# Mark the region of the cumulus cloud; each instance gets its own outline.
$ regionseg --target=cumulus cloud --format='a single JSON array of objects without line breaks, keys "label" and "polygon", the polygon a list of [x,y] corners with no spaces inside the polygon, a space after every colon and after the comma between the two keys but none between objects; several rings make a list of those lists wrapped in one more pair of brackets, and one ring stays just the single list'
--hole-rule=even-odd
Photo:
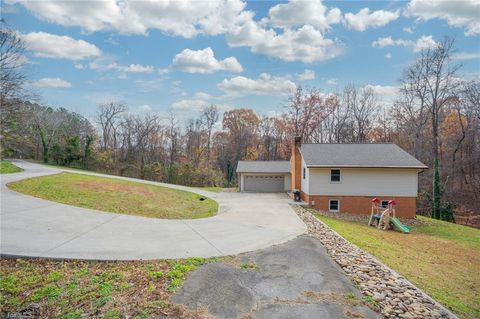
[{"label": "cumulus cloud", "polygon": [[400,12],[398,11],[393,12],[384,10],[372,11],[368,8],[363,8],[357,14],[349,13],[345,14],[345,20],[348,28],[363,32],[364,31],[369,28],[376,28],[384,26],[391,22],[395,20],[400,16]]},{"label": "cumulus cloud", "polygon": [[232,57],[229,57],[223,60],[218,60],[215,58],[213,50],[209,47],[202,50],[197,50],[185,49],[174,57],[172,64],[175,69],[190,73],[197,73],[208,74],[223,70],[234,72],[242,72],[243,68],[236,58]]},{"label": "cumulus cloud", "polygon": [[49,58],[55,58],[75,60],[82,60],[88,58],[97,57],[101,55],[101,51],[94,45],[82,40],[77,40],[67,36],[61,36],[43,32],[32,32],[21,36],[25,43],[27,49],[33,51],[35,56]]},{"label": "cumulus cloud", "polygon": [[37,87],[50,88],[69,88],[72,86],[71,83],[58,77],[53,77],[55,78],[43,78],[33,82],[33,85]]},{"label": "cumulus cloud", "polygon": [[327,7],[323,5],[321,0],[311,0],[309,1],[291,1],[287,3],[276,5],[269,9],[269,18],[264,20],[275,27],[288,28],[308,24],[322,31],[329,30],[332,25],[340,23],[342,19],[341,11],[337,8],[328,9]]},{"label": "cumulus cloud", "polygon": [[253,79],[241,76],[234,77],[229,79],[225,79],[216,86],[229,95],[243,95],[247,94],[262,95],[289,95],[296,87],[295,83],[283,77],[276,77],[265,73],[261,73],[258,79]]},{"label": "cumulus cloud", "polygon": [[394,40],[391,36],[380,38],[372,42],[372,47],[378,48],[382,48],[390,46],[401,46],[409,48],[415,52],[419,52],[425,49],[432,48],[439,44],[435,41],[431,35],[427,36],[423,35],[415,41],[410,40],[406,40],[400,39]]},{"label": "cumulus cloud", "polygon": [[336,41],[330,39],[324,38],[323,34],[312,26],[306,25],[296,30],[287,29],[282,33],[278,33],[273,29],[266,29],[262,27],[254,21],[250,21],[237,28],[227,35],[227,42],[232,47],[238,47],[245,46],[249,47],[252,52],[274,57],[287,61],[301,61],[305,63],[310,63],[330,59],[335,57],[341,54],[343,50],[341,45]]},{"label": "cumulus cloud", "polygon": [[315,79],[315,72],[312,70],[306,69],[304,72],[298,75],[298,79],[302,81],[308,80],[312,80]]},{"label": "cumulus cloud", "polygon": [[168,34],[176,35],[188,38],[194,37],[200,34],[215,35],[227,32],[233,26],[253,17],[253,12],[244,11],[246,4],[240,0],[222,0],[200,1],[191,0],[181,1],[119,1],[115,0],[91,1],[86,5],[81,1],[67,1],[45,0],[39,1],[17,0],[8,0],[9,3],[20,3],[38,17],[43,20],[65,26],[78,26],[88,32],[103,31],[116,31],[123,34],[147,34],[149,29],[156,29]]},{"label": "cumulus cloud", "polygon": [[474,36],[480,34],[480,19],[478,18],[480,10],[480,1],[476,0],[443,1],[433,0],[412,0],[408,5],[406,10],[407,16],[415,16],[422,20],[427,21],[433,19],[439,19],[446,20],[450,26],[455,27],[465,28],[465,36]]}]

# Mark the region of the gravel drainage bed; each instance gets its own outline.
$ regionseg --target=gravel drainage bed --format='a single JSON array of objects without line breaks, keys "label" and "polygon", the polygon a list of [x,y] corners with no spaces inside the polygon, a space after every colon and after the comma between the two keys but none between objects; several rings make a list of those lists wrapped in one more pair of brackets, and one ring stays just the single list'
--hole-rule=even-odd
[{"label": "gravel drainage bed", "polygon": [[321,241],[328,253],[341,267],[360,290],[372,307],[387,318],[459,318],[445,308],[407,280],[369,254],[352,244],[315,217],[305,208],[295,205],[294,210],[307,226],[309,234]]}]

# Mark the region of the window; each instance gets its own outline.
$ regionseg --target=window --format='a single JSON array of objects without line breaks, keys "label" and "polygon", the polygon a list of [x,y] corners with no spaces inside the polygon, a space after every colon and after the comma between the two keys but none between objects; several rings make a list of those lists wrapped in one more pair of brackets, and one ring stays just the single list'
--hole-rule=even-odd
[{"label": "window", "polygon": [[383,208],[387,208],[388,206],[388,202],[390,201],[386,200],[382,200],[381,203],[381,207]]},{"label": "window", "polygon": [[340,182],[341,180],[340,174],[340,170],[338,169],[332,169],[331,172],[331,182]]},{"label": "window", "polygon": [[334,212],[338,212],[339,210],[340,203],[339,200],[330,200],[329,203],[329,210]]},{"label": "window", "polygon": [[303,168],[303,179],[307,178],[306,177],[306,168]]}]

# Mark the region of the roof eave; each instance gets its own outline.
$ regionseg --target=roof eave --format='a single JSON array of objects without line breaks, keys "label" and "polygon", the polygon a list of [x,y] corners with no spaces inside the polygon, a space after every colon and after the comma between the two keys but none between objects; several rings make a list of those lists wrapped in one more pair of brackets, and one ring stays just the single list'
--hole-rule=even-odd
[{"label": "roof eave", "polygon": [[338,168],[399,168],[420,169],[428,169],[428,166],[423,165],[423,166],[419,165],[409,166],[389,165],[337,165],[311,165],[307,164],[308,169],[309,168],[331,168],[329,167]]}]

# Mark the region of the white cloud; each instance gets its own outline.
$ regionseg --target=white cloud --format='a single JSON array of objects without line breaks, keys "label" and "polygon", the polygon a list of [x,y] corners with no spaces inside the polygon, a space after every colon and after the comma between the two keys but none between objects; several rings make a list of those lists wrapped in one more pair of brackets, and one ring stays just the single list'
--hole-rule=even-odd
[{"label": "white cloud", "polygon": [[399,91],[399,87],[397,86],[391,86],[375,85],[369,84],[365,86],[364,85],[364,89],[371,89],[375,93],[378,100],[380,102],[384,104],[392,105]]},{"label": "white cloud", "polygon": [[400,46],[407,47],[411,49],[415,52],[419,52],[425,49],[432,48],[439,44],[435,41],[431,35],[427,36],[423,35],[415,41],[409,40],[397,39],[399,40],[394,40],[391,36],[380,38],[372,42],[372,47],[379,48],[383,48],[389,46]]},{"label": "white cloud", "polygon": [[427,36],[424,35],[418,39],[417,40],[414,44],[413,47],[413,51],[415,52],[419,52],[425,49],[433,48],[434,47],[438,45],[438,43],[434,41],[432,36],[431,35]]},{"label": "white cloud", "polygon": [[403,28],[403,30],[404,32],[412,34],[413,33],[413,29],[410,27],[407,27]]},{"label": "white cloud", "polygon": [[26,48],[34,52],[34,55],[39,57],[54,58],[77,60],[80,60],[93,57],[97,57],[101,55],[101,51],[94,45],[82,40],[76,40],[68,36],[60,36],[43,32],[31,32],[33,33],[23,34],[22,37],[25,42]]},{"label": "white cloud", "polygon": [[142,112],[150,112],[152,111],[152,107],[150,105],[144,104],[145,105],[140,105],[138,108],[139,111]]},{"label": "white cloud", "polygon": [[343,51],[341,45],[336,41],[324,38],[323,34],[312,26],[306,25],[296,30],[287,29],[282,33],[278,33],[273,29],[265,29],[259,26],[259,24],[252,20],[237,28],[227,35],[228,44],[233,47],[249,46],[252,52],[263,54],[281,59],[287,61],[301,61],[305,63],[310,63],[330,59],[340,55]]},{"label": "white cloud", "polygon": [[8,0],[9,3],[20,3],[36,15],[39,19],[65,26],[78,26],[88,32],[103,31],[115,31],[125,34],[147,34],[149,29],[156,29],[168,34],[176,35],[188,38],[194,37],[199,34],[216,35],[227,32],[233,26],[253,17],[253,12],[245,11],[246,3],[240,0],[222,0],[200,1],[191,0],[181,1],[119,1],[115,0],[91,1],[87,5],[82,1],[67,1],[45,0],[39,1],[17,0]]},{"label": "white cloud", "polygon": [[33,82],[33,85],[37,87],[52,88],[69,88],[72,86],[71,83],[58,77],[54,77],[56,78],[43,78]]},{"label": "white cloud", "polygon": [[[127,65],[121,65],[115,62],[111,62],[106,59],[98,59],[89,63],[89,68],[96,71],[109,71],[111,70],[126,73],[152,73],[155,71],[155,67],[150,65],[133,64]],[[125,76],[122,78],[126,78]]]},{"label": "white cloud", "polygon": [[213,98],[212,95],[209,94],[204,92],[198,92],[194,94],[197,99],[205,100],[209,100]]},{"label": "white cloud", "polygon": [[385,58],[387,59],[391,59],[392,58],[392,54],[389,52],[385,54]]},{"label": "white cloud", "polygon": [[304,72],[298,75],[298,79],[302,81],[308,80],[312,80],[315,79],[315,72],[312,70],[306,69]]},{"label": "white cloud", "polygon": [[453,59],[458,60],[471,60],[480,59],[480,53],[478,52],[459,52],[453,55]]},{"label": "white cloud", "polygon": [[196,92],[193,99],[185,99],[177,101],[172,103],[171,107],[175,109],[200,111],[203,107],[215,104],[219,110],[224,111],[231,110],[233,106],[226,104],[213,103],[212,101],[218,98],[204,92]]},{"label": "white cloud", "polygon": [[347,25],[348,29],[354,29],[362,32],[369,28],[376,28],[384,26],[391,22],[395,20],[400,16],[400,12],[398,11],[393,12],[389,11],[381,10],[371,12],[369,8],[363,8],[357,14],[349,13],[345,14],[345,18]]},{"label": "white cloud", "polygon": [[129,73],[151,73],[155,71],[155,69],[153,66],[147,65],[133,64],[131,64],[127,66],[119,66],[119,70]]},{"label": "white cloud", "polygon": [[234,72],[242,72],[243,69],[240,63],[233,57],[229,57],[223,60],[218,60],[215,58],[213,50],[209,47],[202,50],[196,50],[185,49],[174,57],[172,64],[175,69],[190,73],[197,73],[208,74],[223,70]]},{"label": "white cloud", "polygon": [[75,63],[74,66],[76,69],[84,69],[85,67],[83,64],[79,63]]},{"label": "white cloud", "polygon": [[326,82],[328,85],[337,85],[338,83],[337,79],[331,78],[333,79],[327,79]]},{"label": "white cloud", "polygon": [[338,8],[329,9],[322,4],[321,0],[312,0],[308,1],[291,1],[287,3],[275,5],[269,9],[269,18],[265,19],[265,22],[275,27],[288,28],[296,26],[309,25],[313,26],[318,29],[323,31],[331,29],[331,25],[340,23],[342,19],[341,12]]},{"label": "white cloud", "polygon": [[480,7],[480,1],[476,0],[439,1],[437,0],[412,0],[408,5],[406,11],[408,16],[415,16],[422,20],[427,21],[433,19],[439,19],[446,20],[450,26],[465,28],[465,36],[474,36],[480,34],[480,21],[479,17]]},{"label": "white cloud", "polygon": [[265,73],[261,73],[258,79],[252,79],[241,76],[234,77],[230,79],[225,79],[216,86],[223,91],[232,96],[249,94],[260,95],[289,95],[296,87],[295,83],[283,77],[276,77]]}]

